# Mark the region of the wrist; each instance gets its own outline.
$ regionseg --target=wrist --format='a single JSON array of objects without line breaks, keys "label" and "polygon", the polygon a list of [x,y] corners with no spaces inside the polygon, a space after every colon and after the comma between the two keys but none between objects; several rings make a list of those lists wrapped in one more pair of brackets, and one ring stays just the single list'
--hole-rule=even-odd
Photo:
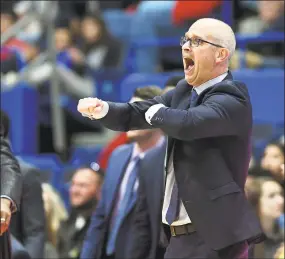
[{"label": "wrist", "polygon": [[6,198],[1,198],[1,204],[3,204],[9,207],[10,209],[12,207],[12,203],[11,200],[10,200]]}]

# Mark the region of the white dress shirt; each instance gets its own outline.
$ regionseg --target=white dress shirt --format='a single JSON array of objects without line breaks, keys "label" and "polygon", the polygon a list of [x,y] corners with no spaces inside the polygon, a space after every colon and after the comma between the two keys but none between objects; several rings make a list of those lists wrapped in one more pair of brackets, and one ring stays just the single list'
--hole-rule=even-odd
[{"label": "white dress shirt", "polygon": [[[173,149],[172,149],[169,160],[168,169],[168,173],[166,178],[165,193],[162,212],[162,221],[164,224],[168,224],[166,220],[166,214],[170,203],[171,195],[173,187],[175,180],[174,168],[173,163]],[[179,215],[178,219],[171,224],[173,226],[185,225],[186,224],[191,223],[191,221],[181,200],[180,204],[180,208]],[[199,86],[194,88],[198,95],[199,95],[206,89],[222,81],[227,75],[227,73],[225,73],[213,79],[206,82]]]}]

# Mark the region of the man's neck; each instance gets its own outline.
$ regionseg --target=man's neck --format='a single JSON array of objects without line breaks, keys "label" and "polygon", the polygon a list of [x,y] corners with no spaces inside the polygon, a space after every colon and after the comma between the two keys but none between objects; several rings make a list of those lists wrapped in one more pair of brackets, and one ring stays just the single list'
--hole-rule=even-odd
[{"label": "man's neck", "polygon": [[206,83],[222,75],[229,72],[227,71],[229,70],[222,72],[218,74],[212,75],[213,76],[202,81],[199,85],[194,85],[196,86],[193,85],[194,88],[197,88]]},{"label": "man's neck", "polygon": [[136,142],[138,150],[139,150],[139,152],[143,153],[157,145],[160,140],[161,140],[162,134],[155,134],[157,135],[153,136],[147,140],[138,141]]}]

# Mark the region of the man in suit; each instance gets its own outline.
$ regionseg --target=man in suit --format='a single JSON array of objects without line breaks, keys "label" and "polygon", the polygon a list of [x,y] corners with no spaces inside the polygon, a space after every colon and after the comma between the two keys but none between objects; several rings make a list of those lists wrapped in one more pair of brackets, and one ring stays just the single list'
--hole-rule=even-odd
[{"label": "man in suit", "polygon": [[[166,144],[150,151],[148,156],[144,159],[144,163],[141,165],[141,169],[144,173],[140,175],[139,182],[140,182],[136,207],[131,226],[131,233],[137,233],[130,242],[127,252],[127,258],[153,258],[157,259],[164,258],[165,248],[168,242],[161,225],[162,209],[162,204],[164,192],[164,168],[166,145]],[[148,167],[155,168],[155,170],[148,170]]]},{"label": "man in suit", "polygon": [[[16,242],[12,238],[12,252],[13,258],[19,258],[18,253],[22,254],[23,249],[13,249],[13,246],[20,247],[17,243],[17,241],[24,247],[32,258],[43,258],[44,254],[45,236],[46,227],[45,226],[45,215],[42,197],[42,191],[40,177],[40,170],[17,158],[22,173],[23,185],[20,206],[18,211],[13,215],[11,220],[10,231],[15,238]],[[8,138],[8,135],[10,127],[10,120],[8,116],[5,112],[1,111],[3,125],[5,129],[3,133],[4,138]]]},{"label": "man in suit", "polygon": [[162,209],[162,221],[164,225],[172,234],[164,258],[209,258],[218,257],[224,259],[248,258],[248,245],[252,242],[260,242],[263,235],[257,217],[245,197],[244,188],[250,157],[250,140],[252,124],[252,109],[248,92],[245,84],[234,80],[228,68],[230,59],[234,52],[236,43],[233,31],[227,24],[215,19],[205,18],[197,21],[190,27],[181,41],[185,80],[180,81],[174,90],[150,100],[126,104],[107,102],[94,98],[86,98],[79,101],[78,110],[85,116],[98,120],[107,127],[114,130],[125,131],[132,129],[159,128],[168,136],[168,141],[166,175],[164,199]]},{"label": "man in suit", "polygon": [[[101,199],[92,218],[83,247],[81,255],[81,259],[90,258],[126,258],[126,252],[130,241],[136,233],[131,233],[130,228],[137,196],[137,189],[139,184],[138,179],[138,175],[145,173],[145,170],[153,171],[157,167],[154,165],[150,165],[141,171],[141,166],[151,150],[156,147],[163,145],[164,139],[162,132],[158,129],[150,129],[146,130],[127,131],[128,137],[132,142],[131,144],[123,145],[116,149],[112,154],[109,161],[102,190]],[[157,87],[144,87],[136,90],[131,102],[145,100],[153,97],[161,93],[161,89]]]},{"label": "man in suit", "polygon": [[9,258],[10,254],[9,242],[9,238],[7,232],[10,222],[12,213],[16,212],[19,207],[20,203],[21,192],[22,186],[22,178],[19,166],[17,161],[11,152],[10,147],[8,141],[3,137],[4,131],[1,119],[0,128],[0,144],[1,175],[0,210],[0,258]]}]

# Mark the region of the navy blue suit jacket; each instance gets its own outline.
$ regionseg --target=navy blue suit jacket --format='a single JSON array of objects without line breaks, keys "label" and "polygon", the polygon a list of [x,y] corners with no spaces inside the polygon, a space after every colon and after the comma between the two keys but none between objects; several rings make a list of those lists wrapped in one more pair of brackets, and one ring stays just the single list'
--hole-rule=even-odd
[{"label": "navy blue suit jacket", "polygon": [[[156,127],[161,129],[169,136],[167,158],[169,159],[169,150],[174,146],[174,156],[173,160],[175,174],[180,196],[188,214],[197,230],[208,246],[215,250],[221,249],[244,240],[258,240],[262,233],[257,216],[245,197],[244,186],[246,180],[251,150],[252,110],[250,99],[247,88],[243,82],[234,81],[230,73],[223,81],[203,91],[199,96],[196,107],[190,108],[190,95],[192,87],[184,80],[179,81],[175,89],[153,99],[145,101],[124,104],[109,102],[109,110],[107,115],[99,121],[111,130],[124,131]],[[160,109],[153,117],[150,126],[145,119],[145,113],[151,105],[161,103],[167,106]]]},{"label": "navy blue suit jacket", "polygon": [[[149,258],[153,258],[157,259],[164,258],[165,247],[160,241],[161,228],[162,208],[164,193],[164,166],[166,150],[166,141],[163,145],[150,151],[148,156],[143,161],[141,165],[141,171],[143,172],[139,177],[139,182],[138,197],[132,225],[131,223],[131,231],[136,234],[129,245],[127,257],[132,259],[139,258],[144,259]],[[148,169],[152,167],[152,171]]]}]

